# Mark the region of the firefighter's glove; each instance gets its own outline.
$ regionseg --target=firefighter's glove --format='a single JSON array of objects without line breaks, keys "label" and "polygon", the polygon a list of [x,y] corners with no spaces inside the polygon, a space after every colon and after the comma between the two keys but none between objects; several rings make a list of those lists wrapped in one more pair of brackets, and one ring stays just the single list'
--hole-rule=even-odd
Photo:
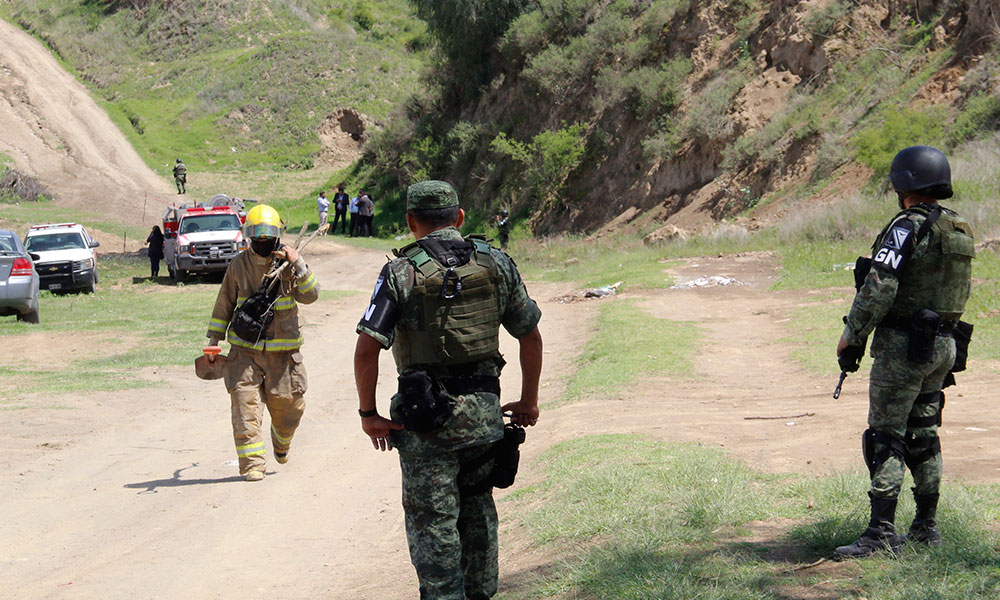
[{"label": "firefighter's glove", "polygon": [[220,338],[216,337],[208,336],[207,346],[218,346],[220,341]]},{"label": "firefighter's glove", "polygon": [[842,371],[852,373],[859,370],[861,361],[865,352],[864,346],[859,346],[847,345],[841,352],[838,357],[838,363]]},{"label": "firefighter's glove", "polygon": [[295,262],[294,260],[293,266],[295,274],[296,279],[304,277],[308,272],[308,267],[303,257],[300,254]]}]

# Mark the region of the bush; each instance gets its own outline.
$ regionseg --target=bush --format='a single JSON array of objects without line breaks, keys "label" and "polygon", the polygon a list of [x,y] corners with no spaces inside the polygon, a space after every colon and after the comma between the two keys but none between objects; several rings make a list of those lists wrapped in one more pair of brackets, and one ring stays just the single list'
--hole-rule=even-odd
[{"label": "bush", "polygon": [[852,7],[849,2],[842,0],[834,0],[810,12],[803,20],[803,27],[814,36],[821,37],[829,37],[834,31],[837,23],[849,13]]},{"label": "bush", "polygon": [[522,72],[525,78],[538,86],[539,90],[557,99],[563,98],[572,88],[576,87],[577,66],[569,47],[556,46],[552,45],[531,58],[528,67]]},{"label": "bush", "polygon": [[881,125],[862,130],[852,140],[859,161],[874,171],[873,178],[878,180],[887,177],[892,159],[899,150],[912,145],[940,145],[943,138],[945,117],[944,110],[936,106],[919,112],[908,110],[888,111]]},{"label": "bush", "polygon": [[524,167],[520,178],[532,197],[541,198],[547,201],[559,196],[570,173],[579,165],[585,149],[586,137],[586,127],[582,122],[553,131],[544,131],[535,136],[530,144],[512,139],[502,132],[491,142],[490,149],[495,152],[507,156]]},{"label": "bush", "polygon": [[948,147],[953,147],[965,141],[977,138],[1000,129],[1000,97],[985,93],[981,93],[968,99],[962,112],[949,129],[948,138]]},{"label": "bush", "polygon": [[728,137],[732,132],[732,124],[726,115],[731,109],[733,99],[746,82],[747,75],[740,71],[724,73],[712,80],[701,92],[689,111],[683,127],[684,137],[696,137],[716,140]]},{"label": "bush", "polygon": [[[494,43],[503,36],[511,22],[527,7],[527,0],[413,0],[418,16],[427,22],[428,29],[438,40],[442,49],[449,60],[467,74],[480,71],[487,62],[487,56]],[[473,85],[481,84],[481,77],[463,82]]]},{"label": "bush", "polygon": [[681,139],[675,121],[669,117],[662,117],[656,120],[652,133],[641,141],[644,158],[652,164],[673,157],[680,145]]},{"label": "bush", "polygon": [[0,167],[0,202],[36,202],[50,198],[51,194],[37,179],[23,174],[16,169]]},{"label": "bush", "polygon": [[624,78],[628,94],[628,102],[636,119],[643,119],[656,114],[662,114],[673,110],[679,104],[685,78],[692,68],[691,61],[685,58],[672,61],[667,64],[654,67],[640,67],[627,73]]}]

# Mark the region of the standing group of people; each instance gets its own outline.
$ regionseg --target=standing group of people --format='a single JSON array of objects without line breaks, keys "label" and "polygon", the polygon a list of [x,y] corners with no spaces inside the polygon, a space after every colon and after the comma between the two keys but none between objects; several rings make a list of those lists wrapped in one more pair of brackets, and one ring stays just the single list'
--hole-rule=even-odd
[{"label": "standing group of people", "polygon": [[332,199],[328,199],[326,190],[321,191],[317,200],[317,208],[320,227],[329,222],[329,212],[332,205],[335,214],[329,230],[330,233],[335,233],[339,223],[341,234],[348,234],[352,237],[371,237],[373,233],[374,201],[364,190],[360,190],[356,197],[349,197],[344,190],[344,184],[339,184],[338,189]]}]

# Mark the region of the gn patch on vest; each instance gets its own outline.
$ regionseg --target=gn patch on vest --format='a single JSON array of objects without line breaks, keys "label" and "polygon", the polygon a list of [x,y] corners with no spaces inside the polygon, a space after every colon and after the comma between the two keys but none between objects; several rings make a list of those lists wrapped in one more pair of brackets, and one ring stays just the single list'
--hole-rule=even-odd
[{"label": "gn patch on vest", "polygon": [[907,219],[899,219],[890,227],[882,241],[881,245],[873,257],[872,261],[873,265],[898,275],[906,265],[907,260],[911,254],[913,245],[909,242],[913,232],[913,226],[911,221]]}]

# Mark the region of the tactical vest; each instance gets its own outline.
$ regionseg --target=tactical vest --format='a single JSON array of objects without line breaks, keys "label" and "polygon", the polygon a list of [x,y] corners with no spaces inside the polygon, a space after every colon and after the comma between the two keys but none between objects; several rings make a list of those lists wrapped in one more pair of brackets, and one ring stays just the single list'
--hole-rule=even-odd
[{"label": "tactical vest", "polygon": [[397,255],[408,259],[415,269],[412,298],[419,313],[417,330],[397,325],[392,348],[397,367],[402,370],[418,366],[453,366],[499,356],[500,299],[499,294],[500,272],[490,252],[490,246],[484,239],[469,237],[464,240],[474,245],[472,256],[465,264],[455,267],[445,267],[416,243],[396,251]]},{"label": "tactical vest", "polygon": [[[933,224],[927,237],[929,246],[926,253],[918,258],[912,256],[899,280],[899,287],[888,316],[908,320],[915,311],[925,308],[939,313],[943,321],[957,322],[963,312],[970,293],[971,261],[975,255],[972,231],[969,223],[952,211],[942,207],[941,214],[937,221]],[[926,218],[932,211],[921,204],[901,212],[889,223],[908,213],[917,213]],[[880,248],[889,226],[879,236],[874,247]]]}]

